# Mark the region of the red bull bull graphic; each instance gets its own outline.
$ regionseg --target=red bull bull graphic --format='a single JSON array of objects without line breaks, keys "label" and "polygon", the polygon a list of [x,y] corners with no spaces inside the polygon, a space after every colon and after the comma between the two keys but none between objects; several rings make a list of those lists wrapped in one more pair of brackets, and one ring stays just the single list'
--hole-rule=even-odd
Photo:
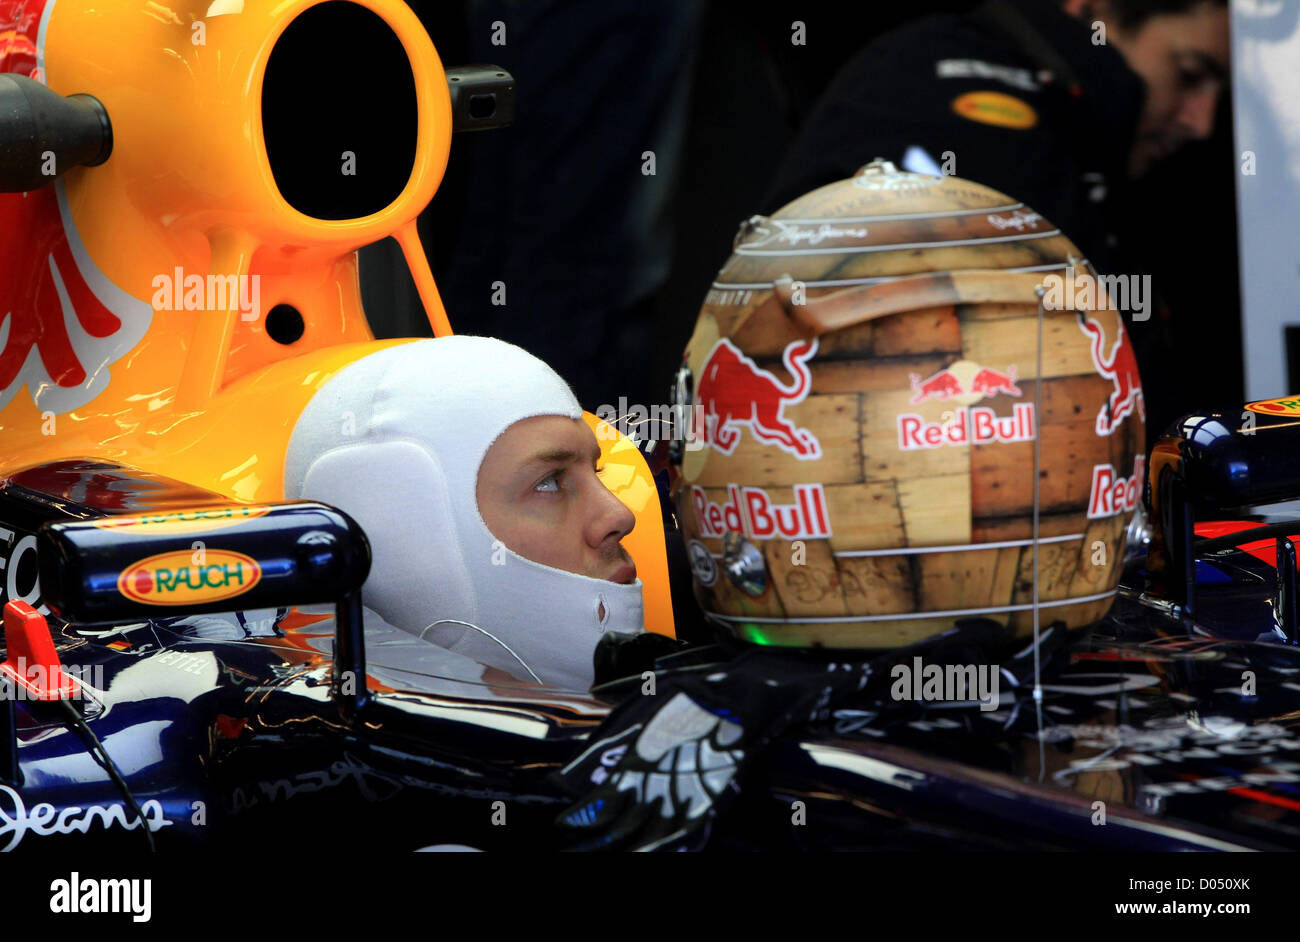
[{"label": "red bull bull graphic", "polygon": [[807,363],[817,352],[817,341],[795,341],[785,348],[782,362],[794,381],[787,385],[780,382],[774,374],[761,368],[724,337],[714,345],[704,364],[695,393],[697,422],[702,419],[704,427],[696,430],[696,437],[726,455],[732,454],[739,443],[742,427],[748,427],[755,440],[765,444],[773,444],[801,460],[819,459],[822,454],[820,443],[810,431],[798,427],[784,417],[785,406],[802,402],[808,395],[811,379]]},{"label": "red bull bull graphic", "polygon": [[1127,337],[1122,321],[1117,317],[1117,335],[1109,357],[1105,357],[1105,344],[1104,329],[1098,321],[1081,313],[1079,323],[1080,329],[1092,338],[1091,355],[1098,374],[1114,383],[1114,388],[1107,402],[1098,413],[1096,424],[1096,435],[1108,436],[1135,410],[1145,422],[1145,407],[1135,353]]},{"label": "red bull bull graphic", "polygon": [[944,369],[926,379],[922,380],[919,374],[910,374],[910,381],[915,394],[910,404],[917,404],[932,399],[945,399],[962,394],[966,392],[959,378],[949,369]]},{"label": "red bull bull graphic", "polygon": [[0,205],[17,224],[0,228],[0,257],[7,271],[23,274],[7,279],[0,288],[0,311],[6,315],[0,327],[0,409],[25,385],[38,408],[61,414],[86,404],[108,385],[110,364],[127,353],[147,331],[152,313],[148,305],[130,296],[109,281],[91,261],[73,226],[61,181],[25,194],[0,194]]},{"label": "red bull bull graphic", "polygon": [[992,397],[1000,394],[1017,397],[1022,394],[1016,383],[1016,368],[1014,363],[1004,372],[965,360],[961,360],[925,379],[914,373],[908,375],[914,394],[910,402],[916,404],[932,399],[947,399],[961,397],[960,404],[969,405],[983,398]]},{"label": "red bull bull graphic", "polygon": [[1005,373],[986,367],[980,369],[974,378],[970,391],[981,396],[990,397],[1001,394],[1017,397],[1021,396],[1021,391],[1016,385],[1016,368],[1013,363]]},{"label": "red bull bull graphic", "polygon": [[43,74],[38,65],[39,58],[36,41],[45,3],[30,3],[23,0],[0,0],[0,22],[14,25],[12,29],[0,33],[0,72],[16,73],[30,77],[37,81],[44,82]]},{"label": "red bull bull graphic", "polygon": [[730,532],[741,533],[752,539],[828,539],[831,534],[824,491],[821,484],[794,485],[794,503],[786,505],[774,504],[769,495],[760,488],[728,484],[727,489],[728,499],[723,505],[710,500],[705,490],[697,486],[691,487],[692,501],[701,536],[719,538]]},{"label": "red bull bull graphic", "polygon": [[[0,283],[0,410],[25,386],[37,408],[54,413],[70,412],[85,405],[108,385],[108,366],[131,350],[147,331],[152,314],[147,305],[118,288],[92,262],[73,224],[63,181],[22,194],[0,194],[0,214],[6,221],[0,228],[0,261],[6,272],[17,273]],[[0,70],[45,82],[43,70],[39,68],[40,29],[46,4],[0,0],[0,21],[19,23],[17,28],[0,36]]]},{"label": "red bull bull graphic", "polygon": [[[149,327],[152,311],[109,281],[91,260],[73,224],[63,182],[27,192],[0,194],[0,214],[7,222],[0,230],[0,268],[13,275],[0,282],[0,410],[26,385],[37,408],[58,414],[86,405],[108,385],[110,365],[137,344]],[[47,4],[0,0],[0,21],[18,24],[17,28],[0,35],[0,72],[19,74],[44,83],[38,48],[44,40],[38,33]]]}]

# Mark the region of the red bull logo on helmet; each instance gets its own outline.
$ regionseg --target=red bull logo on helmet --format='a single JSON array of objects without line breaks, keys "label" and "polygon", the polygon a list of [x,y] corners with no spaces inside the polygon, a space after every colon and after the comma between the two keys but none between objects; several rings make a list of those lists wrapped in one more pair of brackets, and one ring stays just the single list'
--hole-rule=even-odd
[{"label": "red bull logo on helmet", "polygon": [[933,399],[956,399],[959,405],[970,405],[981,399],[996,396],[1000,394],[1019,398],[1022,394],[1016,383],[1017,367],[1013,364],[1001,371],[966,360],[961,360],[923,380],[919,374],[908,374],[914,395],[910,402],[916,404]]},{"label": "red bull logo on helmet", "polygon": [[807,363],[817,352],[817,340],[793,342],[784,349],[783,362],[793,381],[784,384],[772,373],[762,368],[724,337],[711,350],[700,373],[695,395],[697,421],[703,421],[703,429],[696,429],[696,437],[725,455],[731,455],[739,443],[743,429],[747,428],[756,441],[778,447],[800,460],[819,459],[822,453],[819,441],[809,430],[798,427],[785,417],[785,406],[802,402],[807,396],[812,382]]},{"label": "red bull logo on helmet", "polygon": [[926,379],[922,380],[919,374],[910,374],[910,380],[915,394],[911,401],[913,405],[932,399],[946,399],[963,394],[965,390],[960,380],[954,375],[950,369],[944,369]]},{"label": "red bull logo on helmet", "polygon": [[1126,478],[1120,476],[1113,466],[1108,464],[1094,466],[1092,476],[1088,515],[1090,519],[1109,517],[1125,513],[1130,513],[1137,509],[1142,497],[1145,467],[1145,456],[1140,454],[1135,457],[1132,475]]},{"label": "red bull logo on helmet", "polygon": [[1108,357],[1105,350],[1104,328],[1097,320],[1082,314],[1079,321],[1080,329],[1091,338],[1091,356],[1097,373],[1113,383],[1113,391],[1099,412],[1096,421],[1096,435],[1109,436],[1134,410],[1145,422],[1145,406],[1135,353],[1128,339],[1122,322],[1117,317],[1117,335]]},{"label": "red bull logo on helmet", "polygon": [[902,413],[897,416],[898,446],[903,451],[956,445],[1021,442],[1034,439],[1036,426],[1033,404],[1015,403],[1010,416],[1000,416],[991,408],[972,404],[996,396],[1020,397],[1023,393],[1017,384],[1017,370],[1014,364],[1000,370],[967,360],[960,360],[924,379],[918,374],[909,374],[913,394],[911,405],[935,399],[952,401],[959,408],[943,414],[940,421],[931,421],[916,413]]},{"label": "red bull logo on helmet", "polygon": [[959,408],[952,413],[946,413],[943,421],[931,422],[916,414],[902,414],[898,416],[899,449],[903,451],[955,445],[1009,443],[1033,440],[1035,433],[1034,408],[1031,403],[1016,403],[1010,416],[999,416],[989,407]]},{"label": "red bull logo on helmet", "polygon": [[821,484],[794,485],[794,503],[785,505],[775,504],[763,489],[728,484],[726,502],[721,504],[710,500],[705,490],[697,486],[691,488],[693,506],[702,537],[720,538],[728,532],[738,532],[755,539],[827,539],[831,534],[824,491]]}]

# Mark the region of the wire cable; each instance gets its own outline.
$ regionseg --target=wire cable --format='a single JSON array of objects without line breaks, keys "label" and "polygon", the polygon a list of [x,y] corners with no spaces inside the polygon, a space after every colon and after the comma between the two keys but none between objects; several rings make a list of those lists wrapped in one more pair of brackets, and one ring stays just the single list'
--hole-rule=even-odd
[{"label": "wire cable", "polygon": [[66,722],[91,743],[91,753],[106,771],[123,796],[126,803],[143,826],[150,853],[157,852],[149,822],[115,763],[108,754],[102,743],[70,701],[65,699],[57,701],[59,706],[66,715]]},{"label": "wire cable", "polygon": [[543,685],[542,681],[522,658],[504,642],[487,630],[468,622],[455,619],[440,619],[422,629],[418,636],[421,640],[425,640],[425,633],[440,624],[456,624],[472,629],[484,635],[494,642],[512,656],[530,674],[538,685]]}]

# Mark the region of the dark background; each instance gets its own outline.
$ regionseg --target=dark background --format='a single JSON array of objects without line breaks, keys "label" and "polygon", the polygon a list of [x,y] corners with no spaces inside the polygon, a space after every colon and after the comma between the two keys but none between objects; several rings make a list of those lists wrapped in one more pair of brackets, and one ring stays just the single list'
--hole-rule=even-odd
[{"label": "dark background", "polygon": [[[667,402],[669,385],[711,279],[729,254],[737,225],[755,212],[801,122],[837,70],[867,41],[912,17],[970,9],[969,0],[920,0],[903,9],[885,4],[844,5],[813,0],[758,5],[727,0],[670,0],[666,3],[496,0],[444,3],[416,0],[413,5],[447,66],[486,62],[508,69],[517,81],[517,120],[510,128],[454,136],[446,179],[419,224],[454,330],[510,339],[547,360],[572,383],[584,405]],[[1236,169],[1229,96],[1225,94],[1213,139],[1188,145],[1125,195],[1121,242],[1140,249],[1139,261],[1172,314],[1163,352],[1143,367],[1150,434],[1194,408],[1238,406],[1243,398],[1234,182]],[[377,336],[429,336],[429,329],[394,241],[362,250],[363,297]],[[643,175],[641,154],[656,151],[656,175]],[[492,22],[506,23],[506,45],[492,45]],[[492,285],[506,283],[507,305],[492,305]],[[791,44],[793,21],[805,23],[806,45]]]}]

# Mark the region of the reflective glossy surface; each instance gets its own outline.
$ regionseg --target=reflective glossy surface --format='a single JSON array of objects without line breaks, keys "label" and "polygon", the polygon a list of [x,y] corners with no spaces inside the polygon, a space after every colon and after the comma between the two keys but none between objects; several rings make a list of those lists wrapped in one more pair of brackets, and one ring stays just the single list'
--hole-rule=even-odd
[{"label": "reflective glossy surface", "polygon": [[[102,167],[76,169],[52,187],[0,197],[0,266],[22,278],[6,279],[6,327],[0,357],[0,430],[7,445],[0,464],[3,471],[62,456],[91,455],[127,460],[248,501],[278,490],[283,440],[306,399],[336,370],[376,347],[360,305],[355,249],[412,226],[440,182],[450,143],[450,102],[441,65],[427,35],[405,4],[384,0],[364,4],[392,30],[409,60],[416,87],[416,155],[406,186],[388,207],[360,219],[320,220],[295,211],[277,190],[266,153],[261,88],[267,61],[281,34],[313,1],[175,6],[124,0],[90,6],[66,0],[34,0],[6,10],[15,34],[0,51],[0,70],[32,73],[62,95],[92,90],[112,117],[115,150]],[[265,314],[277,305],[292,305],[305,322],[302,337],[286,347],[266,333]],[[421,250],[411,254],[431,321],[446,326]],[[413,230],[401,236],[410,249],[419,249]]]},{"label": "reflective glossy surface", "polygon": [[[335,627],[329,616],[282,609],[165,617],[89,629],[50,620],[62,663],[84,683],[83,714],[119,767],[162,849],[196,841],[229,849],[300,833],[327,816],[345,816],[367,848],[399,850],[453,842],[491,850],[581,847],[781,849],[1210,849],[1300,847],[1300,739],[1295,735],[1300,649],[1273,630],[1271,566],[1248,550],[1220,550],[1202,562],[1198,621],[1185,620],[1169,602],[1149,596],[1141,568],[1128,568],[1116,608],[1104,623],[1082,634],[1045,626],[1037,655],[988,622],[973,621],[929,643],[875,658],[783,650],[696,648],[660,660],[651,697],[639,672],[601,688],[602,702],[492,675],[472,681],[407,657],[418,638],[369,647],[366,702],[345,715],[330,672]],[[143,847],[141,827],[82,741],[48,707],[21,701],[13,705],[21,779],[0,784],[0,848]],[[44,519],[84,519],[99,504],[123,517],[174,505],[161,481],[129,480],[103,465],[33,470],[0,489],[0,517],[21,545]],[[935,697],[926,667],[973,669],[967,695]],[[31,553],[6,560],[20,590]],[[510,828],[493,824],[495,801],[503,801]]]},{"label": "reflective glossy surface", "polygon": [[[415,140],[410,174],[391,204],[353,220],[314,218],[294,208],[276,186],[276,174],[294,173],[268,159],[267,134],[303,161],[313,158],[264,123],[295,114],[273,81],[268,112],[262,84],[273,52],[335,74],[353,93],[380,69],[365,65],[371,48],[349,49],[346,62],[336,61],[338,37],[324,26],[329,43],[282,37],[304,12],[326,21],[333,5],[310,0],[173,4],[120,0],[89,5],[71,0],[0,1],[0,69],[35,77],[60,94],[93,93],[111,116],[115,149],[104,165],[70,170],[60,182],[23,194],[0,194],[0,312],[0,474],[67,457],[98,457],[166,475],[244,502],[282,499],[283,459],[295,421],[309,400],[334,374],[359,358],[401,341],[374,341],[361,306],[355,249],[392,234],[402,245],[435,334],[451,332],[414,225],[441,180],[450,145],[451,105],[443,66],[417,18],[401,0],[364,0],[357,15],[377,19],[407,60],[414,87],[413,128],[395,128],[396,137]],[[639,518],[628,547],[646,584],[646,609],[651,630],[673,633],[659,497],[643,458],[616,435],[601,440],[618,482],[612,486]],[[353,150],[323,155],[323,166],[338,164],[338,187],[374,168],[361,135]],[[302,319],[301,335],[290,343],[276,342],[266,317],[276,307],[291,307]],[[334,117],[343,130],[366,115],[340,108]]]}]

